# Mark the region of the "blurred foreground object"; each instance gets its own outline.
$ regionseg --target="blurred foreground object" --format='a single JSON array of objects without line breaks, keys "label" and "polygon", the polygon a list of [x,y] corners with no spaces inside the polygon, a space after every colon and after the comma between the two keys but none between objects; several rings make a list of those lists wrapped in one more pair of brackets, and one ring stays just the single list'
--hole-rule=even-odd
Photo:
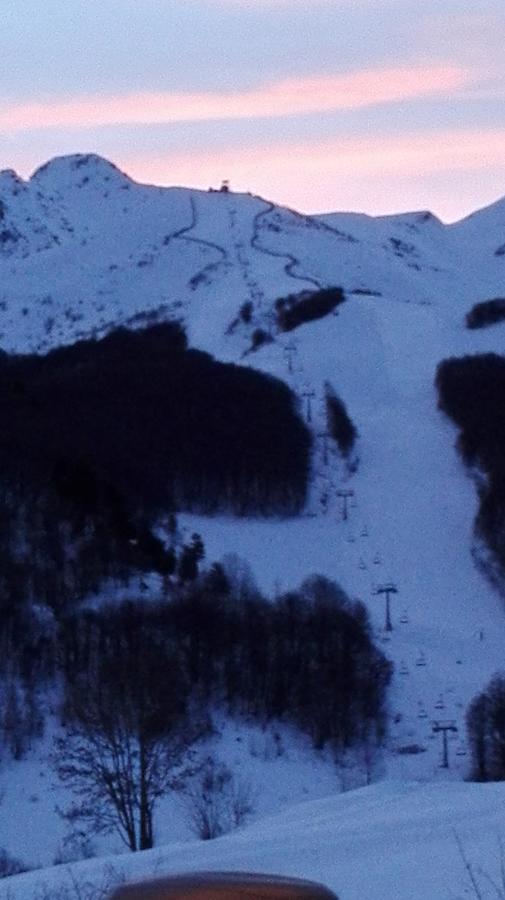
[{"label": "blurred foreground object", "polygon": [[309,881],[281,876],[238,872],[219,873],[203,872],[165,878],[118,888],[112,895],[111,900],[178,900],[186,897],[192,900],[234,900],[236,898],[250,898],[250,900],[338,900],[337,895],[322,885]]}]

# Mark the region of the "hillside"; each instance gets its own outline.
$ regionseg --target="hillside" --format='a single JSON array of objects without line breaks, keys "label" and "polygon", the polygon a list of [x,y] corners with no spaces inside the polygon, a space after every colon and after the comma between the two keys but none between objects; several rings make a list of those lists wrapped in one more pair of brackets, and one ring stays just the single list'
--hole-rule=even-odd
[{"label": "hillside", "polygon": [[303,216],[255,196],[140,186],[99,156],[78,156],[55,159],[39,169],[27,183],[11,172],[0,173],[2,286],[0,329],[3,349],[24,350],[46,349],[132,320],[139,324],[175,316],[188,321],[190,344],[212,351],[219,349],[236,358],[241,341],[224,341],[225,332],[244,302],[251,301],[258,321],[271,312],[272,302],[280,295],[317,286],[340,284],[347,294],[360,297],[379,294],[389,301],[434,304],[455,315],[455,302],[471,303],[498,294],[503,284],[503,258],[499,252],[505,230],[505,200],[455,225],[445,226],[428,213],[373,219],[362,215],[338,214],[316,218]]},{"label": "hillside", "polygon": [[[281,813],[282,823],[261,819],[282,803],[277,796],[249,828],[212,846],[179,848],[171,866],[184,869],[185,865],[268,868],[321,878],[347,897],[391,896],[401,868],[406,897],[445,897],[461,888],[449,882],[442,852],[433,860],[429,836],[436,816],[415,818],[409,798],[455,810],[455,826],[493,805],[501,789],[461,783],[469,772],[464,717],[468,702],[503,665],[505,618],[503,599],[475,563],[483,549],[476,546],[473,525],[478,506],[476,488],[455,449],[457,429],[438,409],[434,381],[438,363],[451,356],[504,351],[505,323],[472,332],[465,327],[465,315],[475,303],[503,295],[505,280],[505,199],[449,227],[427,212],[375,218],[345,212],[309,218],[255,196],[140,186],[98,156],[76,156],[51,161],[25,183],[9,172],[0,176],[0,348],[13,353],[41,353],[78,339],[104,335],[117,325],[142,326],[175,319],[185,326],[190,347],[213,354],[219,361],[249,366],[284,380],[297,396],[313,440],[310,494],[302,515],[284,519],[180,514],[179,521],[186,534],[201,533],[209,563],[233,552],[249,562],[260,588],[270,596],[295,587],[314,571],[328,576],[368,606],[377,641],[396,667],[390,695],[390,735],[377,774],[387,783],[361,790]],[[386,826],[379,813],[376,826],[385,844],[377,850],[376,871],[385,877],[382,889],[363,894],[364,884],[339,869],[333,847],[351,855],[363,837],[356,806],[368,811],[390,804],[404,812]],[[346,299],[332,314],[283,334],[278,327],[275,300],[291,294],[340,286]],[[327,381],[343,400],[360,436],[350,459],[345,460],[325,434],[324,396]],[[18,796],[8,786],[12,762],[0,774],[6,785],[0,840],[12,852],[26,855]],[[396,855],[390,871],[379,862],[406,827],[426,838],[428,850]],[[441,737],[432,733],[433,720],[454,720],[460,732],[450,747],[450,770],[440,769]],[[293,855],[269,852],[269,836],[275,827],[293,834]],[[391,597],[392,632],[385,631],[385,600],[376,590],[391,582],[399,592]],[[298,843],[314,821],[314,833],[302,865],[295,864]],[[409,862],[431,868],[428,881],[408,879]],[[253,333],[259,328],[271,339],[252,352]],[[31,876],[20,876],[13,898],[30,897],[22,886]],[[500,819],[493,811],[488,848],[494,843]],[[316,856],[326,840],[332,848],[332,860]],[[339,492],[352,490],[347,519]],[[44,810],[50,808],[52,793],[45,788]],[[40,854],[48,864],[51,852],[45,844]],[[322,795],[313,782],[308,789],[314,798]],[[419,753],[400,752],[416,745]]]},{"label": "hillside", "polygon": [[132,856],[82,862],[72,867],[60,866],[50,870],[18,876],[0,886],[1,900],[31,900],[35,897],[71,899],[92,896],[89,892],[93,885],[104,887],[125,878],[132,880],[197,869],[203,871],[225,870],[278,872],[323,882],[335,891],[342,900],[387,900],[396,896],[419,900],[475,896],[453,833],[460,837],[466,858],[477,874],[477,883],[484,900],[497,896],[485,875],[490,877],[501,887],[496,836],[502,828],[503,785],[447,785],[443,791],[440,785],[383,784],[309,802],[266,817],[254,825],[216,840],[204,843],[173,841],[170,846]]}]

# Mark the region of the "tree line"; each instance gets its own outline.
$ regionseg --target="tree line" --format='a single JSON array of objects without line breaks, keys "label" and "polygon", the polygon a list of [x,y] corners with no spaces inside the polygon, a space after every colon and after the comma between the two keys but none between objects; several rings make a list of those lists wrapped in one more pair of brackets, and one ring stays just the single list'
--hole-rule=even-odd
[{"label": "tree line", "polygon": [[245,367],[217,362],[210,355],[188,348],[186,338],[179,324],[169,323],[137,331],[118,329],[99,341],[89,340],[52,351],[45,356],[0,356],[0,410],[5,426],[0,437],[0,464],[13,483],[27,482],[33,489],[48,484],[81,502],[107,495],[118,496],[129,514],[147,511],[152,514],[172,508],[195,509],[206,512],[225,509],[238,514],[291,514],[298,511],[305,498],[310,437],[297,412],[293,394],[281,381]]},{"label": "tree line", "polygon": [[345,293],[341,287],[329,287],[314,291],[307,291],[278,298],[275,302],[276,323],[280,331],[286,332],[294,329],[305,323],[322,318],[334,311],[336,307],[346,301]]},{"label": "tree line", "polygon": [[[322,748],[328,741],[337,746],[347,746],[371,733],[381,735],[385,724],[384,693],[391,674],[390,665],[373,643],[366,608],[358,601],[350,601],[338,585],[319,575],[307,579],[299,590],[282,595],[274,603],[247,588],[243,597],[237,596],[220,564],[216,564],[195,581],[175,592],[170,600],[160,603],[126,603],[117,608],[69,616],[62,621],[59,637],[60,666],[71,691],[82,672],[94,680],[98,671],[111,660],[121,670],[117,678],[105,678],[118,688],[132,659],[137,660],[135,678],[141,680],[145,655],[147,666],[170,672],[174,684],[183,684],[207,703],[219,703],[231,714],[252,716],[266,722],[273,719],[285,719],[310,735],[316,747]],[[153,676],[148,690],[167,694],[166,678]]]},{"label": "tree line", "polygon": [[324,384],[327,428],[329,434],[336,442],[344,458],[348,458],[355,445],[358,434],[356,427],[350,417],[344,402],[337,394],[328,380]]},{"label": "tree line", "polygon": [[95,830],[117,830],[131,850],[151,848],[154,840],[154,812],[158,799],[170,790],[176,790],[195,769],[193,751],[196,742],[210,732],[214,707],[265,724],[272,720],[291,723],[310,736],[316,749],[330,744],[335,750],[381,741],[386,727],[385,693],[391,676],[391,665],[372,642],[367,613],[362,603],[350,601],[338,585],[320,576],[309,577],[299,589],[270,602],[243,581],[234,585],[220,565],[215,565],[165,603],[127,602],[118,607],[74,615],[60,624],[59,655],[65,695],[63,713],[66,733],[58,743],[54,762],[60,778],[71,787],[78,801],[70,815]]},{"label": "tree line", "polygon": [[495,324],[501,321],[505,320],[505,298],[500,297],[482,301],[474,305],[465,317],[466,327],[470,329],[475,329],[484,327]]},{"label": "tree line", "polygon": [[505,677],[501,674],[496,674],[489,683],[472,701],[467,712],[467,730],[472,759],[472,765],[471,776],[474,780],[484,782],[505,780]]},{"label": "tree line", "polygon": [[466,464],[478,466],[483,477],[479,486],[480,507],[476,520],[476,532],[485,540],[500,568],[503,576],[505,572],[505,407],[503,401],[505,390],[505,357],[492,353],[447,359],[438,366],[436,379],[440,408],[452,418],[460,430],[456,445]]},{"label": "tree line", "polygon": [[44,355],[11,356],[0,352],[0,411],[4,425],[0,437],[0,605],[5,611],[27,601],[61,607],[96,590],[108,578],[126,582],[131,572],[153,571],[170,575],[175,564],[172,552],[165,549],[154,529],[161,516],[182,509],[211,513],[224,510],[241,515],[292,515],[305,503],[309,468],[310,438],[290,389],[279,380],[244,367],[219,363],[207,354],[190,349],[180,325],[171,323],[136,331],[118,329],[101,340],[82,341]]},{"label": "tree line", "polygon": [[77,821],[93,831],[115,829],[131,849],[147,848],[154,843],[154,811],[159,798],[168,791],[178,789],[195,770],[194,747],[211,731],[213,709],[261,723],[285,722],[309,735],[315,748],[331,747],[335,752],[358,745],[380,745],[386,729],[386,696],[392,665],[374,645],[365,606],[349,599],[338,585],[322,576],[311,576],[300,587],[269,602],[248,578],[217,563],[185,583],[179,582],[162,601],[128,600],[109,607],[61,611],[48,622],[35,617],[19,622],[9,645],[5,636],[1,695],[16,689],[18,698],[0,724],[3,741],[20,757],[43,729],[45,697],[61,696],[60,719],[63,730],[52,760],[61,780],[69,785],[77,801],[66,813],[73,824]]}]

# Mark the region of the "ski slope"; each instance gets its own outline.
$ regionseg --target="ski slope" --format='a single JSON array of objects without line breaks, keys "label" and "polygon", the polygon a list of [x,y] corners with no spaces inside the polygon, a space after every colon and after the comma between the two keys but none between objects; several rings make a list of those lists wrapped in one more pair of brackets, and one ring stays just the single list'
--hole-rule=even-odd
[{"label": "ski slope", "polygon": [[[467,703],[503,665],[505,602],[475,564],[473,522],[478,505],[475,486],[454,450],[456,431],[438,410],[434,382],[437,364],[449,355],[504,350],[505,324],[474,332],[464,328],[464,316],[473,303],[505,294],[505,199],[449,227],[426,212],[375,218],[345,212],[309,218],[254,196],[139,186],[104,159],[80,155],[52,161],[25,183],[9,172],[0,174],[0,345],[5,351],[41,351],[127,323],[134,327],[175,317],[184,323],[191,343],[225,360],[250,365],[284,379],[292,386],[315,437],[310,496],[304,516],[286,521],[180,515],[182,527],[202,534],[209,563],[233,552],[249,562],[260,587],[270,595],[295,586],[315,571],[329,576],[368,605],[376,637],[396,666],[390,701],[390,734],[379,769],[381,783],[359,791],[302,804],[303,796],[295,790],[296,805],[269,820],[269,809],[242,833],[207,846],[190,844],[165,851],[169,867],[265,868],[324,880],[345,897],[446,897],[464,894],[454,879],[459,859],[450,830],[464,823],[466,843],[489,860],[494,829],[498,831],[502,787],[463,784],[469,769],[464,720]],[[340,284],[348,297],[337,313],[282,336],[275,327],[274,302],[280,295]],[[329,381],[345,402],[359,433],[353,473],[326,439],[323,402],[324,381]],[[431,730],[438,719],[455,721],[459,733],[449,744],[450,770],[441,769],[441,738]],[[385,600],[377,590],[391,582],[397,591],[391,598],[392,632],[385,632]],[[273,341],[250,353],[252,331],[261,326]],[[246,301],[252,305],[252,322],[240,321],[239,310]],[[340,490],[354,491],[346,520]],[[31,896],[16,887],[13,898]],[[478,822],[490,821],[486,837]],[[300,784],[299,768],[290,776]],[[318,797],[317,783],[308,792]]]}]

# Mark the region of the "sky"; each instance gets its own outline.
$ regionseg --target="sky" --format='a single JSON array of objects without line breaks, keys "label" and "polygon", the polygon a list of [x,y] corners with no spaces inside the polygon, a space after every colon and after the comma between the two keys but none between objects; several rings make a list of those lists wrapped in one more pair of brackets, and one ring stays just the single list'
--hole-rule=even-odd
[{"label": "sky", "polygon": [[348,210],[379,214],[429,208],[445,221],[453,221],[505,195],[505,0],[42,0],[0,0],[0,169],[12,168],[25,178],[52,156],[92,151],[108,158],[139,182],[207,188],[229,178],[233,190],[249,191],[309,213]]}]

